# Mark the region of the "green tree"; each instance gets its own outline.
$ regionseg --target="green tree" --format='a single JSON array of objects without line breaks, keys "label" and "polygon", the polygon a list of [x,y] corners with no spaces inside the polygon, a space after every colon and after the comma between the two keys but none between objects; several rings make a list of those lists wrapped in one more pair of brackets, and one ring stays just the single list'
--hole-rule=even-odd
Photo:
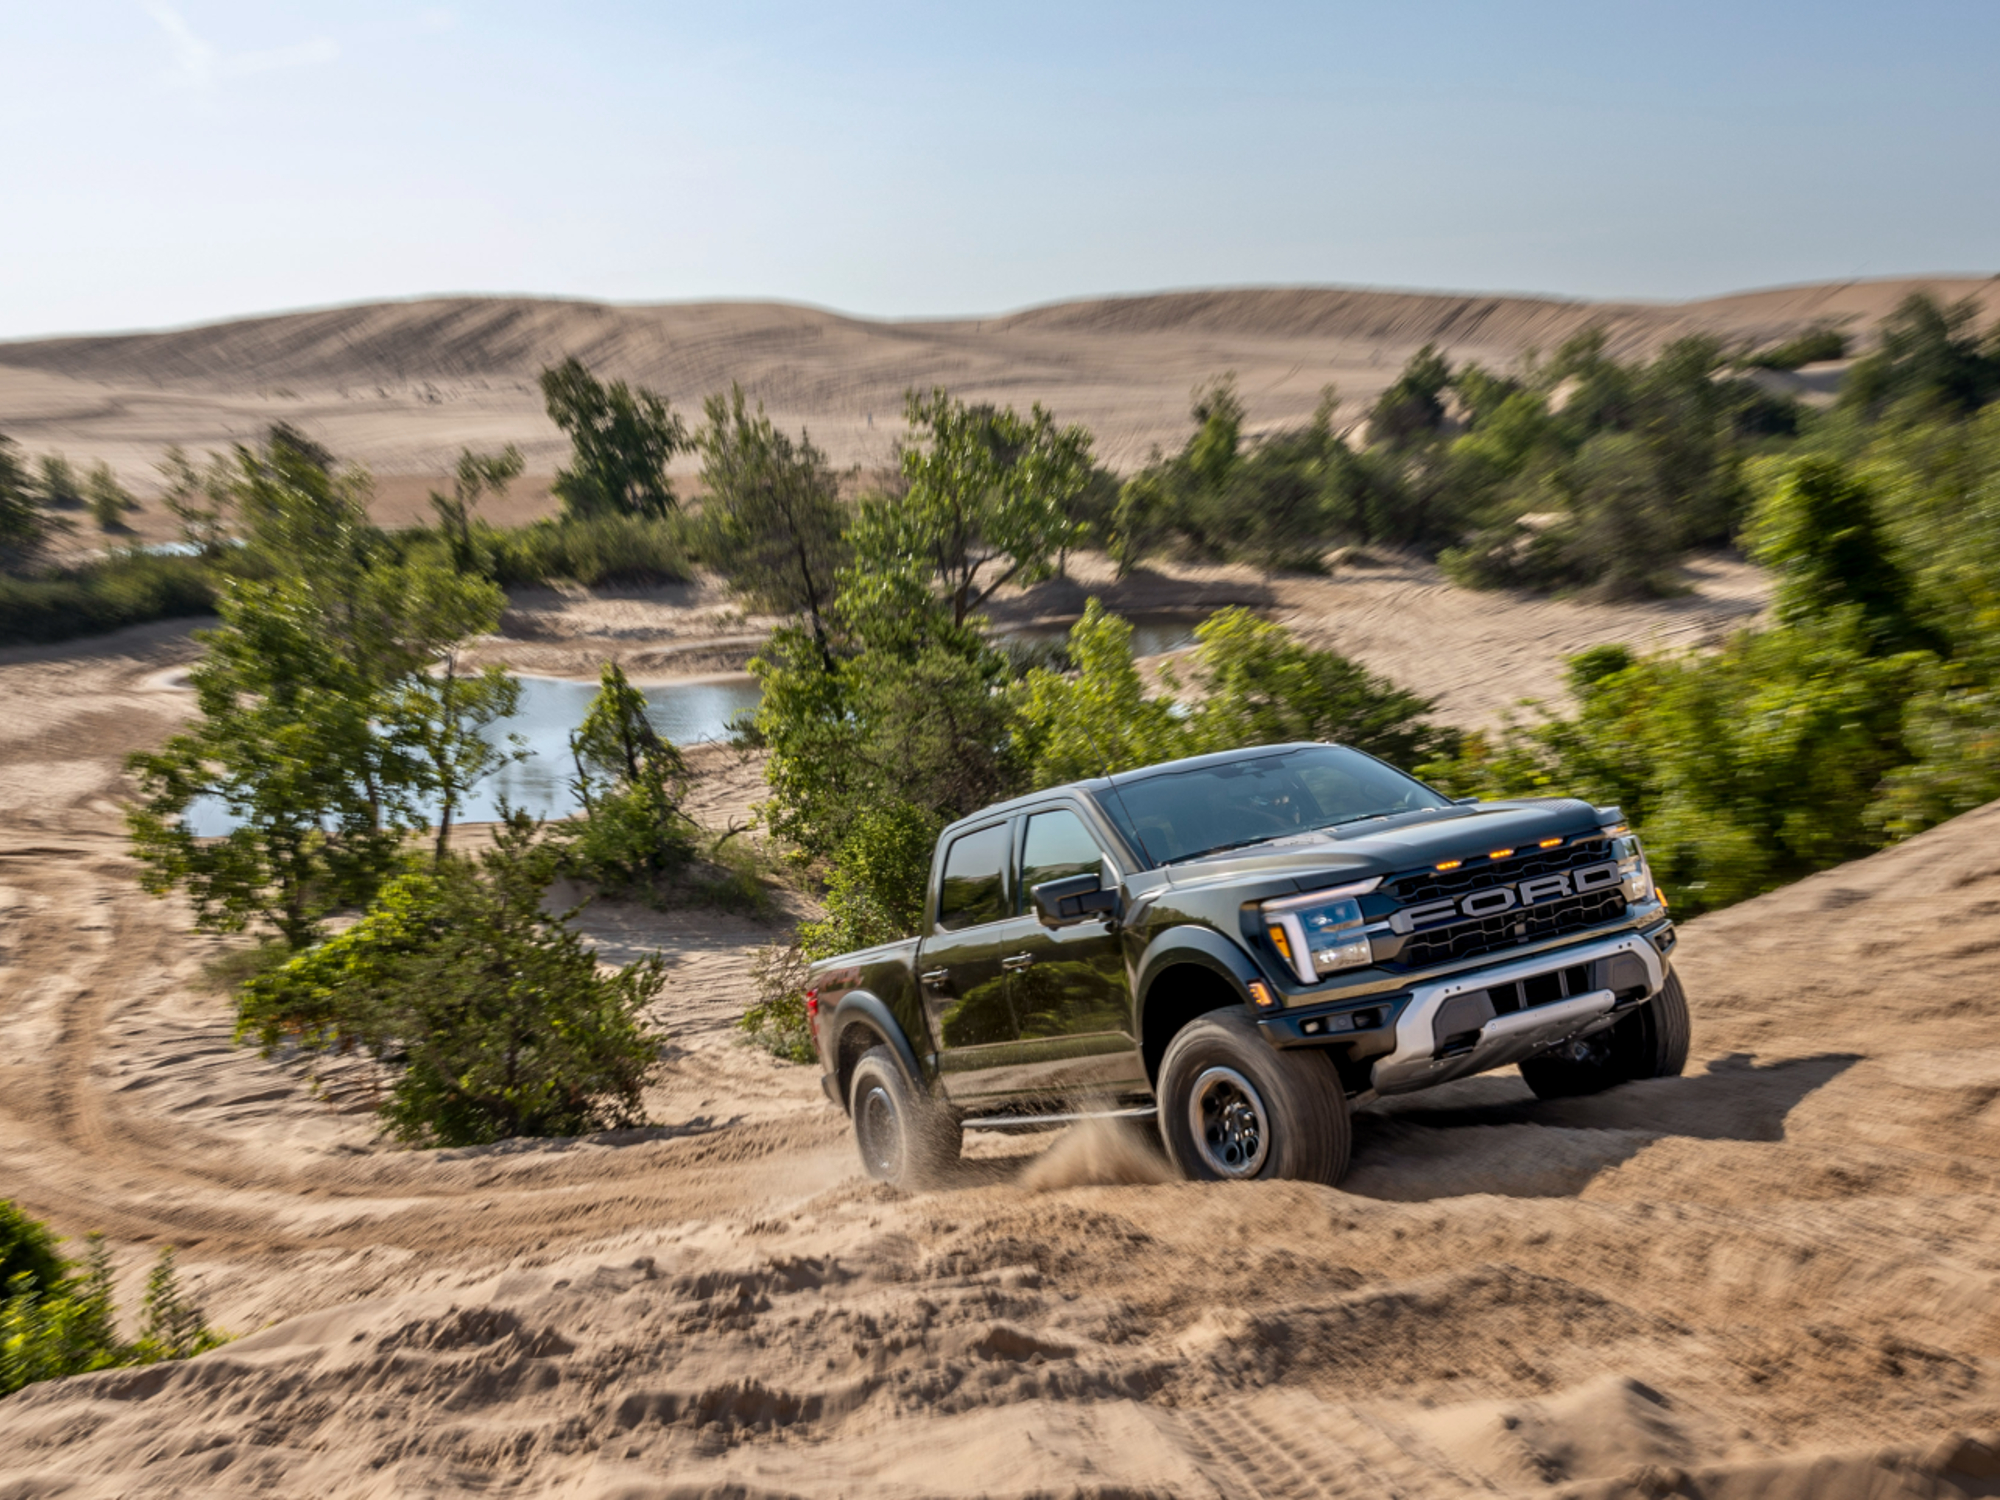
[{"label": "green tree", "polygon": [[[323,619],[295,584],[231,581],[217,603],[225,625],[197,635],[207,649],[190,674],[197,701],[197,719],[159,750],[130,757],[142,798],[126,815],[145,888],[157,896],[183,887],[203,930],[231,932],[262,922],[296,950],[316,942],[328,912],[364,903],[395,862],[403,831],[392,822],[391,788],[416,781],[374,729],[378,689],[323,631]],[[222,811],[235,826],[219,837],[198,836],[191,821],[203,806]]]},{"label": "green tree", "polygon": [[[489,674],[471,683],[457,676],[455,642],[496,624],[502,596],[490,582],[419,564],[398,565],[382,534],[366,522],[362,475],[330,473],[322,451],[282,429],[260,451],[238,449],[234,497],[248,528],[251,559],[266,576],[229,578],[217,602],[223,628],[201,634],[207,650],[190,674],[199,714],[159,751],[130,758],[142,795],[127,817],[146,888],[158,895],[184,887],[205,930],[236,931],[261,922],[295,949],[314,942],[329,912],[364,904],[396,861],[406,833],[427,826],[439,800],[455,808],[464,788],[490,767],[474,731],[507,709],[510,690]],[[196,836],[191,819],[204,807],[235,825],[220,837]],[[430,676],[449,657],[446,677]]]},{"label": "green tree", "polygon": [[1339,741],[1404,766],[1450,751],[1457,737],[1424,721],[1435,704],[1397,687],[1333,652],[1308,648],[1282,628],[1238,607],[1218,612],[1198,627],[1188,697],[1173,672],[1162,673],[1162,693],[1149,696],[1131,655],[1131,627],[1093,600],[1069,637],[1074,674],[1032,669],[1012,693],[1017,733],[1030,787],[1111,774],[1173,758],[1257,745],[1310,740]]},{"label": "green tree", "polygon": [[645,891],[686,864],[694,851],[697,827],[682,807],[693,776],[680,750],[657,733],[647,716],[645,699],[615,663],[604,663],[599,688],[569,743],[576,774],[573,786],[586,814],[559,834],[567,869],[607,891]]},{"label": "green tree", "polygon": [[1093,598],[1069,633],[1068,655],[1076,670],[1064,674],[1044,668],[1031,669],[1013,691],[1017,733],[1027,765],[1027,781],[1036,787],[1107,775],[1191,753],[1192,730],[1169,696],[1149,697],[1132,655],[1130,625]]},{"label": "green tree", "polygon": [[534,821],[516,812],[496,832],[493,848],[389,881],[360,923],[249,982],[242,996],[239,1033],[270,1048],[287,1039],[308,1050],[361,1049],[394,1075],[382,1113],[389,1130],[414,1144],[469,1145],[520,1136],[569,1135],[643,1123],[642,1092],[658,1063],[658,1038],[644,1018],[664,983],[664,963],[653,956],[604,975],[568,913],[549,914],[542,905],[559,854],[537,840]]},{"label": "green tree", "polygon": [[1963,417],[2000,394],[2000,356],[1983,350],[1976,327],[1978,304],[1970,298],[1946,307],[1928,292],[1916,292],[1907,297],[1883,323],[1877,350],[1852,368],[1841,395],[1844,406],[1875,416],[1894,406],[1915,417],[1934,416]]},{"label": "green tree", "polygon": [[1453,374],[1448,360],[1433,344],[1426,344],[1410,359],[1396,381],[1383,391],[1369,415],[1369,442],[1400,446],[1439,432],[1445,420],[1444,393],[1452,384]]},{"label": "green tree", "polygon": [[906,412],[913,438],[901,455],[901,473],[908,489],[901,498],[864,500],[853,534],[855,561],[843,586],[865,585],[897,573],[914,577],[941,595],[954,625],[964,626],[999,587],[1010,582],[1030,583],[1050,574],[1052,557],[1075,540],[1071,506],[1091,481],[1090,435],[1080,427],[1059,428],[1038,404],[1025,420],[1009,408],[969,407],[940,390],[908,396]]},{"label": "green tree", "polygon": [[771,423],[760,405],[751,415],[740,386],[732,386],[729,397],[711,396],[705,404],[706,424],[695,440],[702,457],[703,511],[713,560],[734,591],[763,611],[800,616],[829,660],[832,651],[828,618],[835,595],[839,570],[848,562],[847,511],[839,499],[837,480],[825,456],[802,431],[797,443]]},{"label": "green tree", "polygon": [[177,519],[182,541],[209,558],[221,556],[228,544],[230,518],[234,509],[234,472],[227,458],[211,452],[206,466],[197,466],[178,445],[168,447],[157,467],[165,486],[161,501],[165,509]]},{"label": "green tree", "polygon": [[1868,634],[1881,648],[1892,649],[1924,643],[1911,615],[1910,587],[1877,521],[1874,498],[1867,484],[1836,459],[1812,456],[1795,463],[1763,498],[1751,528],[1753,556],[1777,575],[1776,607],[1780,618],[1791,624],[1826,617],[1850,606],[1859,609]]},{"label": "green tree", "polygon": [[501,589],[486,580],[418,561],[393,568],[390,585],[396,592],[398,640],[414,660],[383,693],[383,709],[377,723],[407,759],[417,801],[435,816],[435,858],[445,858],[454,822],[473,787],[505,765],[527,755],[518,735],[504,751],[491,740],[491,726],[517,713],[521,690],[519,681],[496,665],[468,672],[461,661],[463,640],[495,629],[505,601]]},{"label": "green tree", "polygon": [[1397,686],[1333,651],[1309,648],[1283,628],[1237,606],[1217,613],[1197,627],[1192,677],[1197,699],[1188,712],[1193,753],[1296,741],[1337,741],[1406,767],[1446,749],[1452,737],[1424,722],[1436,704]]},{"label": "green tree", "polygon": [[42,505],[57,509],[77,509],[83,506],[86,498],[81,482],[69,460],[61,454],[49,453],[41,456],[37,471],[37,498]]},{"label": "green tree", "polygon": [[86,472],[83,483],[86,500],[95,521],[102,531],[129,531],[124,519],[125,515],[140,510],[139,502],[123,485],[107,463],[99,460]]},{"label": "green tree", "polygon": [[599,380],[574,356],[541,372],[540,383],[549,417],[572,441],[571,465],[557,473],[553,488],[569,516],[586,519],[611,514],[661,518],[678,507],[666,470],[674,455],[689,446],[685,425],[660,395],[644,387]]},{"label": "green tree", "polygon": [[510,442],[499,453],[482,453],[462,447],[455,469],[451,495],[432,490],[428,499],[457,569],[462,572],[484,571],[484,562],[475,543],[475,511],[481,499],[488,494],[500,496],[523,470],[524,460],[518,447]]},{"label": "green tree", "polygon": [[12,440],[0,435],[0,569],[18,568],[37,559],[45,548],[51,532],[50,518],[43,515],[38,504],[38,492]]},{"label": "green tree", "polygon": [[1215,379],[1194,393],[1191,415],[1197,427],[1185,450],[1186,467],[1194,483],[1211,492],[1219,492],[1229,479],[1239,457],[1245,409],[1236,390],[1233,373]]}]

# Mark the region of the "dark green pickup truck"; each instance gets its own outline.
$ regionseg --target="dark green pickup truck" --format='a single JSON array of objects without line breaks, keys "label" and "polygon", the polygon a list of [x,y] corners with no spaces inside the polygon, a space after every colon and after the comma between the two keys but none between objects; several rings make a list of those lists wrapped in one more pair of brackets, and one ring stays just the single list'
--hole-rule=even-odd
[{"label": "dark green pickup truck", "polygon": [[1340,1180],[1350,1157],[1349,1107],[1514,1063],[1541,1098],[1576,1095],[1682,1070],[1690,1041],[1687,1004],[1669,963],[1676,934],[1638,843],[1617,811],[1566,798],[1458,803],[1366,754],[1333,744],[1287,744],[1198,757],[1057,787],[986,809],[947,828],[938,842],[921,936],[828,960],[811,970],[806,999],[829,1096],[849,1110],[866,1170],[885,1181],[926,1181],[957,1159],[963,1129],[1042,1130],[1090,1116],[1157,1118],[1167,1152],[1189,1178]]}]

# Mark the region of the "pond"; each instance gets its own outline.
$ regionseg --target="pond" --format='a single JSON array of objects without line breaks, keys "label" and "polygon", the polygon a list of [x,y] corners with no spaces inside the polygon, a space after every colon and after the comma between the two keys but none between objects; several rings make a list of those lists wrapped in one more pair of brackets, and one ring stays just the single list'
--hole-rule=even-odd
[{"label": "pond", "polygon": [[[566,738],[581,722],[597,687],[597,682],[522,676],[518,714],[491,726],[487,738],[503,747],[516,734],[530,753],[525,760],[511,763],[475,787],[457,817],[462,822],[482,822],[497,819],[500,800],[539,816],[560,818],[578,807],[569,784],[573,769]],[[731,719],[757,705],[759,686],[748,674],[723,677],[642,687],[650,722],[666,740],[682,745],[727,739]],[[205,798],[188,808],[188,822],[199,837],[228,833],[235,824],[221,803]]]},{"label": "pond", "polygon": [[[476,786],[457,816],[464,823],[496,819],[501,799],[540,817],[562,817],[578,808],[569,784],[573,771],[566,738],[581,722],[598,683],[524,675],[518,714],[491,727],[488,738],[503,747],[517,734],[530,755],[510,764]],[[746,673],[643,687],[652,726],[668,741],[683,745],[727,739],[731,720],[757,706],[760,686]],[[1193,620],[1159,615],[1132,620],[1134,655],[1148,656],[1181,649],[1194,643]],[[190,807],[187,818],[197,836],[226,834],[234,825],[222,804],[204,799]],[[1037,646],[1058,646],[1068,638],[1068,624],[1017,627],[1001,633],[998,639]]]},{"label": "pond", "polygon": [[[461,817],[466,821],[487,821],[497,817],[500,798],[540,816],[563,816],[577,809],[569,784],[573,771],[567,735],[580,724],[599,685],[595,682],[524,676],[518,714],[493,726],[488,738],[505,745],[508,735],[519,735],[531,755],[525,760],[510,764],[475,788]],[[685,745],[727,739],[733,718],[757,706],[760,686],[746,674],[704,680],[641,687],[647,703],[647,715],[655,730],[670,743]]]}]

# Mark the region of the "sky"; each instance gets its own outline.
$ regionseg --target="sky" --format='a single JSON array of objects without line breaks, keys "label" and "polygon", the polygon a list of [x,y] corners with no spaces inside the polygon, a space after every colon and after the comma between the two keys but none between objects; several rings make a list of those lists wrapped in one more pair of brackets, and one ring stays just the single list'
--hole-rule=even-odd
[{"label": "sky", "polygon": [[1211,285],[1337,284],[1676,299],[1802,281],[2000,268],[2000,5],[1988,0],[1481,3],[1255,4],[806,5],[635,0],[417,0],[0,0],[0,338],[186,324],[258,312],[434,293],[525,293],[618,301],[789,300],[874,316],[972,315],[1081,296]]}]

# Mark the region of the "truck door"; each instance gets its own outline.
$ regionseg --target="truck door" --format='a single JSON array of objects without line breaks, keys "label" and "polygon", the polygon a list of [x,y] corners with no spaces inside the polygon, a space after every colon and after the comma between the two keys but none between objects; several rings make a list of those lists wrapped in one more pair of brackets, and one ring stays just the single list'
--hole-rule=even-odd
[{"label": "truck door", "polygon": [[1022,833],[1016,879],[1018,902],[1028,924],[1001,955],[1013,978],[1012,999],[1022,1045],[1022,1087],[1039,1094],[1081,1099],[1145,1089],[1143,1064],[1134,1035],[1129,987],[1115,918],[1107,916],[1052,930],[1038,922],[1029,892],[1038,883],[1099,870],[1116,873],[1100,843],[1079,814],[1066,806],[1029,813]]},{"label": "truck door", "polygon": [[1019,1031],[1003,957],[1016,951],[1023,933],[1012,882],[1013,827],[1004,820],[957,835],[944,852],[934,923],[918,948],[919,979],[937,1047],[936,1063],[947,1095],[956,1101],[1009,1093],[1016,1086],[1010,1072]]}]

